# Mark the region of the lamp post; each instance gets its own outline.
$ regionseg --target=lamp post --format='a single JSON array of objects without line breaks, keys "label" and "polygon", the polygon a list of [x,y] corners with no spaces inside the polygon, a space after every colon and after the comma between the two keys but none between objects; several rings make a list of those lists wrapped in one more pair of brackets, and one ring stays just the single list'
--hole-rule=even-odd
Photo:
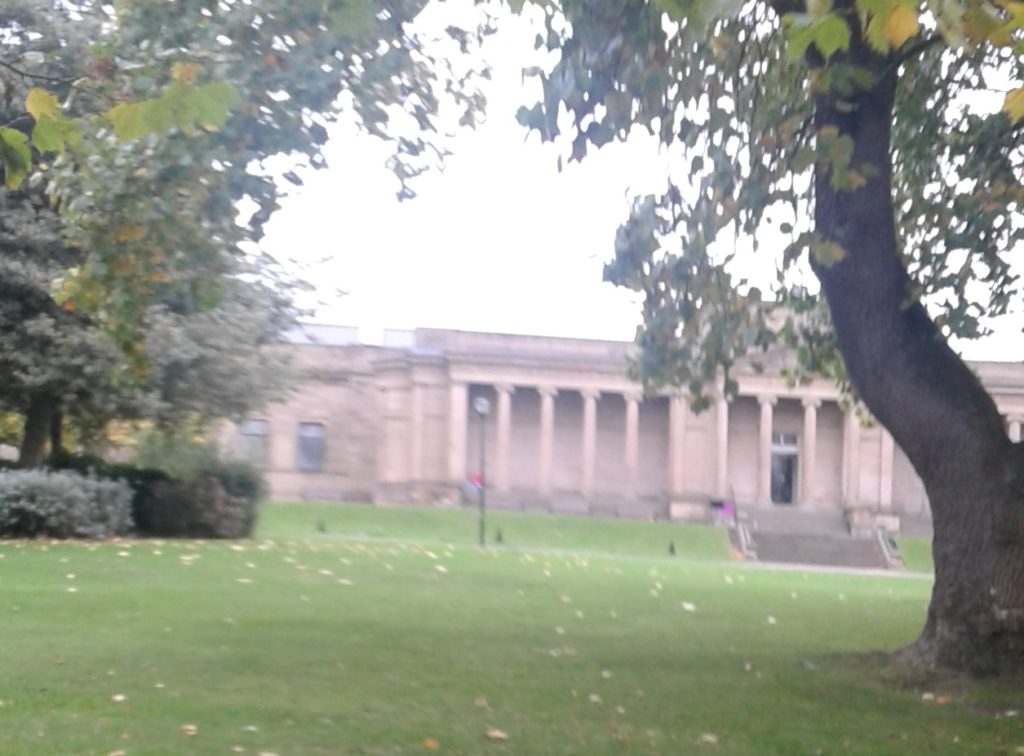
[{"label": "lamp post", "polygon": [[490,407],[490,403],[486,397],[478,396],[474,399],[473,406],[479,420],[479,487],[478,491],[479,499],[479,546],[485,546],[486,485],[486,420]]}]

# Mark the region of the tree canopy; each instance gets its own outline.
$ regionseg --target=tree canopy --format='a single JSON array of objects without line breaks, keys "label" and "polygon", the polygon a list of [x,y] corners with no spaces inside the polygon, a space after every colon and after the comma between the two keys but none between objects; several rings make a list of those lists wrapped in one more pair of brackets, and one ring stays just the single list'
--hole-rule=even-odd
[{"label": "tree canopy", "polygon": [[[425,0],[298,0],[294,2],[195,0],[168,3],[128,0],[112,4],[83,0],[15,0],[0,10],[0,91],[10,117],[0,135],[0,161],[9,188],[29,177],[43,183],[70,222],[69,241],[87,253],[82,265],[64,277],[57,299],[95,314],[128,341],[141,310],[168,288],[191,289],[196,297],[215,297],[204,280],[221,265],[221,249],[253,249],[283,189],[267,160],[288,155],[295,164],[321,168],[328,125],[341,113],[350,113],[364,130],[393,141],[397,152],[390,165],[402,183],[401,196],[412,196],[408,181],[445,151],[444,131],[457,122],[471,126],[483,101],[476,85],[488,72],[465,56],[489,29],[487,16],[469,13],[467,25],[420,31],[412,27],[426,5]],[[296,171],[287,171],[284,180],[302,183]],[[238,204],[254,209],[241,217]]]}]

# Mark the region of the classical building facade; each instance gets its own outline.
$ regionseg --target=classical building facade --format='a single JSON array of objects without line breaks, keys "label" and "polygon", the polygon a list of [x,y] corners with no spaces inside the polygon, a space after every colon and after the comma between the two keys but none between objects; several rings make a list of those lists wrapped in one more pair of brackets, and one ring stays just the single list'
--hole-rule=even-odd
[{"label": "classical building facade", "polygon": [[[845,407],[836,388],[823,380],[792,387],[776,368],[737,370],[738,394],[730,400],[720,396],[708,410],[695,415],[682,397],[667,392],[645,396],[626,374],[629,343],[423,329],[385,332],[382,345],[361,345],[354,329],[304,325],[287,346],[302,377],[290,398],[243,422],[232,433],[232,444],[265,466],[273,498],[454,505],[469,494],[484,457],[488,502],[497,507],[652,518],[705,519],[734,508],[753,514],[787,511],[794,516],[840,518],[855,528],[927,529],[929,521],[927,498],[919,478],[890,435],[854,409]],[[980,363],[973,365],[1006,416],[1009,437],[1019,440],[1024,419],[1024,369],[1017,363]],[[486,398],[490,412],[483,418],[474,409],[477,397]]]}]

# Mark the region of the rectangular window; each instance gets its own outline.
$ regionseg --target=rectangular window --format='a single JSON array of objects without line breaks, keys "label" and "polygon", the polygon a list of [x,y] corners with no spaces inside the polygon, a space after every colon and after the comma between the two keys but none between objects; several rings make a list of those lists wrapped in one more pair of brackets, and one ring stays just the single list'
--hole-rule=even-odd
[{"label": "rectangular window", "polygon": [[241,434],[241,453],[245,459],[261,467],[266,465],[268,457],[268,437],[269,425],[266,420],[248,419],[242,422],[240,430]]},{"label": "rectangular window", "polygon": [[323,470],[325,458],[325,426],[320,423],[299,423],[298,429],[297,462],[298,470],[306,472],[318,472]]}]

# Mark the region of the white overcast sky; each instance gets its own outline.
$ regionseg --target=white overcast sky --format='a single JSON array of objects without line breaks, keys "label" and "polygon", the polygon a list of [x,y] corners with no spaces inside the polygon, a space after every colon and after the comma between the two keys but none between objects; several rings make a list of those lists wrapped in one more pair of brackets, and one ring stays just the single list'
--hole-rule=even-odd
[{"label": "white overcast sky", "polygon": [[[602,265],[612,254],[615,230],[626,217],[631,196],[663,189],[668,159],[653,140],[640,135],[625,145],[613,144],[558,173],[557,156],[567,154],[567,145],[543,145],[514,120],[517,107],[533,103],[520,75],[535,32],[517,19],[484,49],[494,68],[486,124],[457,138],[443,172],[431,172],[416,180],[417,199],[400,203],[395,198],[397,182],[384,166],[391,147],[342,124],[336,125],[325,151],[331,168],[303,174],[306,186],[292,192],[269,224],[263,247],[280,259],[292,259],[300,275],[315,284],[320,302],[314,319],[320,322],[356,326],[372,341],[383,328],[430,327],[632,341],[640,319],[636,296],[602,282]],[[998,337],[962,346],[970,359],[1024,360],[1021,316],[999,325]],[[766,244],[759,258],[751,261],[751,279],[770,282],[775,264]]]}]

